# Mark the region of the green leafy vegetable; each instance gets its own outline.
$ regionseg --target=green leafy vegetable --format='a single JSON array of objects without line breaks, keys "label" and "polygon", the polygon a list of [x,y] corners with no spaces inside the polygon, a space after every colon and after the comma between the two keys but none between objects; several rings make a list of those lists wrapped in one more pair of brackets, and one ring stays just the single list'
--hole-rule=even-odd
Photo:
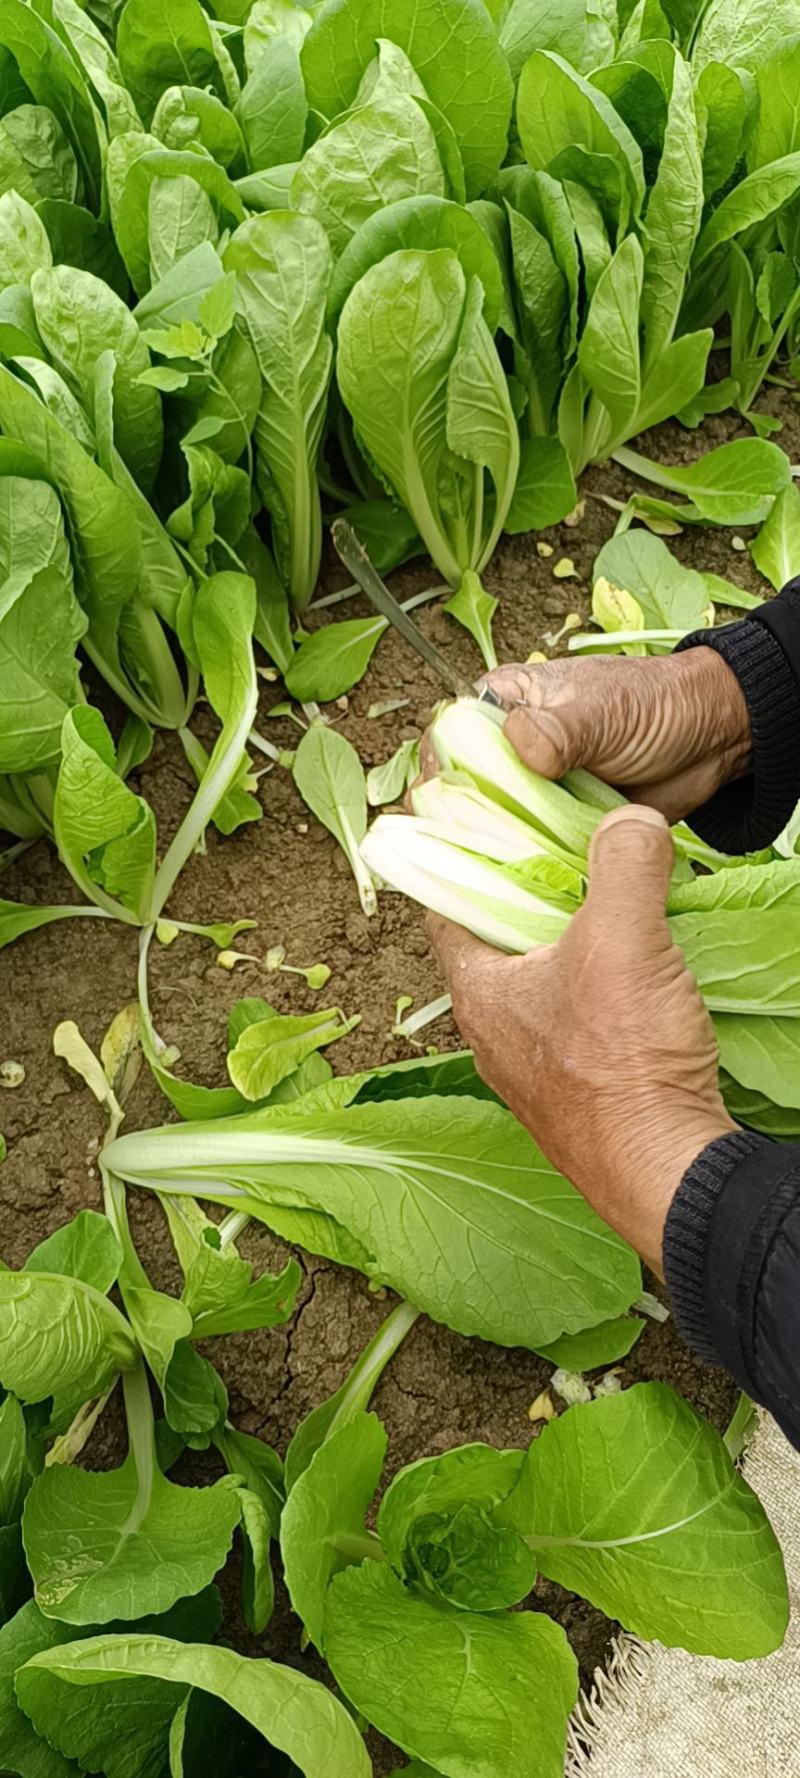
[{"label": "green leafy vegetable", "polygon": [[[786,1622],[785,1580],[779,1548],[757,1498],[735,1470],[722,1441],[670,1388],[650,1383],[572,1410],[547,1426],[531,1447],[517,1487],[497,1512],[499,1522],[517,1527],[527,1538],[544,1573],[591,1600],[640,1635],[726,1658],[748,1658],[780,1646]],[[745,1574],[747,1606],[742,1610],[742,1584]]]},{"label": "green leafy vegetable", "polygon": [[350,743],[333,729],[317,725],[310,728],[297,749],[293,769],[294,779],[301,796],[315,815],[334,836],[349,860],[356,882],[363,911],[370,917],[376,910],[376,897],[371,875],[362,861],[359,849],[366,833],[367,805],[365,777],[358,756]]},{"label": "green leafy vegetable", "polygon": [[[97,1764],[118,1741],[128,1709],[126,1695],[130,1690],[134,1706],[144,1693],[143,1680],[159,1682],[160,1694],[170,1693],[172,1711],[178,1708],[189,1686],[225,1700],[232,1710],[255,1728],[269,1746],[287,1755],[305,1778],[369,1778],[369,1762],[361,1736],[346,1710],[324,1687],[300,1673],[267,1660],[247,1660],[228,1648],[176,1643],[164,1636],[128,1634],[100,1636],[35,1653],[17,1677],[17,1688],[23,1708],[46,1733],[85,1763]],[[99,1687],[103,1708],[89,1712],[83,1704],[87,1689]]]}]

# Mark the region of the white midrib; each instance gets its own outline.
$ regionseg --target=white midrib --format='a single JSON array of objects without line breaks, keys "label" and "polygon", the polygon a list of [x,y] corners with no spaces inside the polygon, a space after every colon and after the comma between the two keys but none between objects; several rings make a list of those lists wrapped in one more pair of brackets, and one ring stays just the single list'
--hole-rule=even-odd
[{"label": "white midrib", "polygon": [[628,1536],[602,1540],[593,1540],[578,1536],[568,1537],[546,1536],[526,1536],[524,1540],[532,1550],[548,1548],[573,1547],[589,1550],[615,1549],[649,1542],[682,1530],[699,1519],[718,1505],[723,1496],[718,1495],[705,1503],[694,1512],[675,1522],[649,1531]]},{"label": "white midrib", "polygon": [[[179,1189],[190,1190],[209,1183],[209,1171],[218,1166],[225,1171],[291,1163],[369,1167],[396,1177],[410,1168],[416,1177],[428,1173],[432,1178],[461,1183],[466,1175],[444,1166],[438,1166],[420,1157],[400,1154],[390,1156],[368,1147],[355,1147],[334,1140],[269,1132],[263,1153],[253,1153],[252,1136],[229,1131],[216,1138],[204,1138],[200,1146],[203,1159],[188,1166],[176,1142],[177,1157],[170,1163],[169,1152],[172,1145],[160,1138],[157,1159],[160,1171],[157,1180],[135,1163],[125,1169],[126,1177],[145,1185],[168,1191],[176,1189],[176,1183],[168,1176],[173,1169],[183,1175]],[[472,1174],[466,1174],[477,1189],[562,1226],[572,1227],[564,1218],[550,1214],[546,1209],[501,1187],[476,1180]],[[239,1197],[247,1195],[241,1187],[224,1181],[214,1181],[214,1194]],[[506,1164],[483,1157],[481,1167],[501,1167]],[[609,1236],[606,1244],[616,1245],[615,1237]],[[564,1193],[564,1201],[572,1201],[572,1194]],[[598,1234],[592,1238],[603,1241],[604,1237]]]}]

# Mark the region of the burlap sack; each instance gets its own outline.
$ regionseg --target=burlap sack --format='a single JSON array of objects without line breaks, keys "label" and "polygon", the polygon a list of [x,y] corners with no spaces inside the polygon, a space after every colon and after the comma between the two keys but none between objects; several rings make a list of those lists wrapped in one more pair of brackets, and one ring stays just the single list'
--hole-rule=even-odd
[{"label": "burlap sack", "polygon": [[598,1674],[591,1695],[581,1698],[571,1731],[565,1778],[800,1778],[800,1455],[791,1448],[773,1421],[763,1416],[745,1458],[743,1471],[763,1502],[784,1550],[792,1604],[791,1624],[783,1650],[763,1660],[745,1663],[700,1658],[622,1635],[616,1643],[609,1671]]}]

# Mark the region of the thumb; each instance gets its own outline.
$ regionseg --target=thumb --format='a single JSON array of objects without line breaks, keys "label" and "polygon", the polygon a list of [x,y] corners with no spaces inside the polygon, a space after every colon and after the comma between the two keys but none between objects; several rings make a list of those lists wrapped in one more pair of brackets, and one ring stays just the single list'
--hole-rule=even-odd
[{"label": "thumb", "polygon": [[604,936],[619,936],[629,958],[651,954],[672,943],[666,918],[666,900],[674,858],[673,841],[665,818],[645,804],[616,809],[603,820],[595,832],[589,852],[589,886],[584,910],[586,922],[596,923]]},{"label": "thumb", "polygon": [[504,732],[525,764],[543,776],[555,780],[577,765],[592,766],[598,751],[598,732],[602,735],[604,717],[609,706],[604,685],[601,701],[595,684],[579,671],[589,663],[559,660],[536,665],[509,664],[494,670],[479,683],[490,688],[496,698],[509,707]]}]

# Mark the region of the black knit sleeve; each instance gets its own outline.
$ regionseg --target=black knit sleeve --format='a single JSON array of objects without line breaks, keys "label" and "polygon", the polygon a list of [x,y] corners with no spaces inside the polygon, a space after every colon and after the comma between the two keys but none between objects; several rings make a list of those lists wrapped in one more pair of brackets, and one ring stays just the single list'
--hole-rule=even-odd
[{"label": "black knit sleeve", "polygon": [[669,1210],[664,1237],[664,1271],[678,1326],[687,1342],[702,1358],[725,1367],[753,1398],[770,1409],[790,1440],[800,1447],[800,1146],[775,1143],[747,1131],[734,1131],[710,1144],[687,1172]]},{"label": "black knit sleeve", "polygon": [[708,843],[728,853],[748,853],[770,845],[787,824],[800,798],[800,577],[741,622],[694,633],[683,640],[676,652],[699,646],[710,647],[720,654],[738,679],[750,711],[753,741],[753,770],[747,777],[723,786],[710,801],[690,816],[691,827]]}]

